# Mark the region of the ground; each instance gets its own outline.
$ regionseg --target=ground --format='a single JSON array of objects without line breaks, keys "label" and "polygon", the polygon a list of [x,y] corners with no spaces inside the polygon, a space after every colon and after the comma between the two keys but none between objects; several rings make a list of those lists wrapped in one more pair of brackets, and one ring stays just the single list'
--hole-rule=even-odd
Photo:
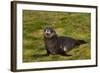
[{"label": "ground", "polygon": [[[90,21],[91,23],[90,19],[91,17],[90,13],[79,13],[71,12],[73,13],[69,12],[58,12],[42,11],[35,11],[27,10],[23,10],[23,62],[33,62],[46,61],[50,61],[67,60],[79,60],[90,59],[91,57],[90,40]],[[85,40],[85,41],[89,43],[85,44],[84,44],[80,46],[74,48],[67,53],[73,55],[71,56],[66,56],[56,55],[44,56],[42,55],[46,53],[46,51],[44,46],[43,35],[43,29],[47,26],[49,26],[54,28],[59,36],[67,36],[77,39]]]}]

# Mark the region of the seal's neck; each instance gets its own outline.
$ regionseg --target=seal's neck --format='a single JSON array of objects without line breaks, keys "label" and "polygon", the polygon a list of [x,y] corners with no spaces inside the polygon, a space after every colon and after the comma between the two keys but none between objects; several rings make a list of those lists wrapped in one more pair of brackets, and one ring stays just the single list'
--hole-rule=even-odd
[{"label": "seal's neck", "polygon": [[55,39],[59,36],[55,35],[50,38],[48,38],[44,36],[44,39],[51,40],[57,40]]}]

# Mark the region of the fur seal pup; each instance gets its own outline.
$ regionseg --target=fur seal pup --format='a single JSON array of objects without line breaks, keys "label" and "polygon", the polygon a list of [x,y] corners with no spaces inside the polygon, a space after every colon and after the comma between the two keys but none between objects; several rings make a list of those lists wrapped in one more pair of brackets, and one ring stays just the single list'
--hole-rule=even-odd
[{"label": "fur seal pup", "polygon": [[69,55],[65,53],[70,49],[76,47],[74,46],[79,46],[79,45],[87,43],[88,42],[86,42],[83,40],[77,40],[70,37],[59,36],[57,35],[55,30],[54,29],[50,27],[46,27],[44,30],[44,40],[45,46],[47,53],[46,55],[53,54],[53,55],[56,54],[65,55],[63,56],[67,55],[67,56]]}]

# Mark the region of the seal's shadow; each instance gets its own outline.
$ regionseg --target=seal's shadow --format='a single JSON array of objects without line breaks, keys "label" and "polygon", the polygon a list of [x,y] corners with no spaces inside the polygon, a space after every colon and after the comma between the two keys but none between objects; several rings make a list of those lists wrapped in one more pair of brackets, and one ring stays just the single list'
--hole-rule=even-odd
[{"label": "seal's shadow", "polygon": [[[33,55],[32,56],[32,57],[37,58],[48,57],[48,55],[46,54],[35,54]],[[71,56],[73,56],[69,54],[65,54],[63,55],[58,55],[61,56],[68,56],[66,57]]]},{"label": "seal's shadow", "polygon": [[35,54],[31,56],[35,58],[47,57],[47,55],[45,54]]}]

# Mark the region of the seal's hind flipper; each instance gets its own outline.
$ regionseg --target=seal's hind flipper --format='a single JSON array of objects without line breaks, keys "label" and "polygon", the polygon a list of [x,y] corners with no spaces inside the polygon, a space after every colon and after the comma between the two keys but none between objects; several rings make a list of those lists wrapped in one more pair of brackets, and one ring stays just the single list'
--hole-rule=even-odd
[{"label": "seal's hind flipper", "polygon": [[77,45],[86,44],[87,42],[83,40],[77,40],[76,46]]}]

